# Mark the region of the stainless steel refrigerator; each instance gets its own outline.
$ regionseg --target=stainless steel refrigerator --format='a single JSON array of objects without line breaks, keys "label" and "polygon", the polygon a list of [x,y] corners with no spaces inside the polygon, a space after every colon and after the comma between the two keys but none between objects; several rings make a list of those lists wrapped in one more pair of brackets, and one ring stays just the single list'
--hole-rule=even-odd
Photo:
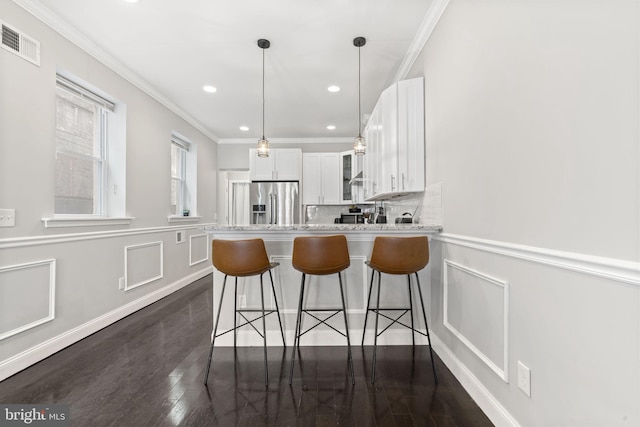
[{"label": "stainless steel refrigerator", "polygon": [[291,182],[252,182],[250,188],[251,224],[257,224],[290,225],[299,223],[300,211],[298,181]]}]

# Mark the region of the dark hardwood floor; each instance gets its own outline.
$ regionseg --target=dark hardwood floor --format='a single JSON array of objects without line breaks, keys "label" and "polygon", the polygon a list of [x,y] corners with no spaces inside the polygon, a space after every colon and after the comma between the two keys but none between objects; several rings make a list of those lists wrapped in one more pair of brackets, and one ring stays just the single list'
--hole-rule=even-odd
[{"label": "dark hardwood floor", "polygon": [[297,363],[292,387],[288,383],[290,348],[269,347],[269,388],[263,386],[263,348],[215,348],[208,389],[202,383],[207,358],[212,319],[211,276],[208,276],[63,350],[0,383],[0,403],[59,403],[71,405],[72,426],[329,426],[492,426],[490,422],[440,360],[436,356],[439,384],[434,385],[427,347],[418,346],[413,354],[411,346],[379,347],[375,386],[370,383],[372,347],[354,346],[355,387],[349,382],[346,347],[305,347],[301,349],[301,364]]}]

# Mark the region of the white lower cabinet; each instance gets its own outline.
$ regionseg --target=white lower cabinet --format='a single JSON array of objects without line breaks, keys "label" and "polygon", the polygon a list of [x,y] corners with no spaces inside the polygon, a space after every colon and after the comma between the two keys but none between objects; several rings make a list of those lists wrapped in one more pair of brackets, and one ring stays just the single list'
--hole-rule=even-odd
[{"label": "white lower cabinet", "polygon": [[341,203],[340,162],[341,158],[339,153],[303,153],[303,159],[302,200],[304,205],[337,205]]}]

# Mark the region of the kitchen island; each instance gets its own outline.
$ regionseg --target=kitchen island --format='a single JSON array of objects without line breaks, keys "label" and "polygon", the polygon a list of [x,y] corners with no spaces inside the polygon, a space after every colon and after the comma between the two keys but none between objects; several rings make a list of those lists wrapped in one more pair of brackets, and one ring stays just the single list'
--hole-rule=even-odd
[{"label": "kitchen island", "polygon": [[[281,263],[272,273],[288,347],[292,345],[301,279],[301,274],[291,266],[291,258],[294,238],[298,236],[344,234],[348,242],[351,264],[342,274],[345,291],[351,338],[354,345],[361,343],[371,275],[371,270],[364,262],[369,259],[375,236],[396,236],[403,237],[427,235],[438,233],[443,229],[440,225],[411,224],[301,224],[297,225],[254,225],[238,226],[210,225],[201,227],[214,239],[242,239],[263,238],[271,262]],[[305,299],[310,306],[327,308],[340,306],[338,279],[333,276],[308,276]],[[409,305],[406,276],[383,275],[381,306],[394,307]],[[240,277],[238,281],[238,308],[260,308],[259,277]],[[325,326],[320,326],[302,337],[301,345],[346,345],[346,339],[342,339]],[[229,278],[220,319],[219,332],[233,327],[233,279]],[[410,330],[394,326],[379,338],[379,344],[411,344]],[[277,317],[272,315],[267,317],[267,341],[270,346],[282,346]],[[237,333],[238,345],[243,346],[262,345],[262,339],[247,325]],[[428,317],[430,301],[430,265],[419,273]],[[222,288],[223,274],[214,269],[213,280],[213,304],[215,317]],[[424,324],[416,297],[417,293],[413,287],[414,319],[417,329],[424,330]],[[268,274],[265,274],[265,308],[276,307],[270,290]],[[233,334],[227,334],[216,339],[216,345],[233,346]],[[365,344],[373,344],[373,317],[369,316]],[[341,330],[344,326],[341,316],[336,316],[328,322]],[[381,317],[380,321],[383,329],[390,322]],[[416,343],[426,343],[422,336],[416,335]],[[312,319],[305,319],[309,326],[316,322]],[[403,319],[409,322],[408,313]]]}]

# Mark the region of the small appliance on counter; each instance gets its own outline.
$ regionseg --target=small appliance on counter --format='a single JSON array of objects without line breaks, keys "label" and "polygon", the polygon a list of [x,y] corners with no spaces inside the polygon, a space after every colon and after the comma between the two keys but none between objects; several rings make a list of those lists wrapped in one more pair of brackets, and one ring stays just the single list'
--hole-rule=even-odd
[{"label": "small appliance on counter", "polygon": [[395,223],[398,224],[411,224],[413,221],[412,214],[408,212],[406,212],[402,214],[402,217],[399,217],[395,218]]},{"label": "small appliance on counter", "polygon": [[364,217],[362,213],[358,212],[356,213],[342,213],[340,219],[340,223],[359,224],[365,223],[364,222]]},{"label": "small appliance on counter", "polygon": [[381,205],[378,209],[378,213],[376,217],[375,222],[377,224],[385,224],[387,223],[387,219],[385,213],[384,214],[384,209]]}]

